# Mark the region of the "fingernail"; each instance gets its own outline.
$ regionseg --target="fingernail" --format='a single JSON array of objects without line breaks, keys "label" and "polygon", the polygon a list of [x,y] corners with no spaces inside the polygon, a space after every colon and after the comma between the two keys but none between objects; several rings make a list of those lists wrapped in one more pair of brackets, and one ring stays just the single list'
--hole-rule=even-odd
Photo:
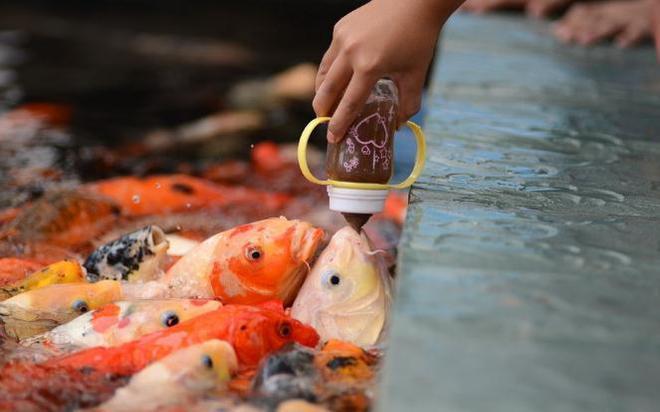
[{"label": "fingernail", "polygon": [[335,143],[339,140],[337,138],[332,132],[328,131],[327,136],[327,140],[331,143]]}]

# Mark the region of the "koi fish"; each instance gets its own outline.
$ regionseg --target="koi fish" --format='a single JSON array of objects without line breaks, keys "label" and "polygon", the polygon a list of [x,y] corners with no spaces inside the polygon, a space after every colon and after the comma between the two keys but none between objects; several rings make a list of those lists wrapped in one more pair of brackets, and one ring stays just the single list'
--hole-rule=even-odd
[{"label": "koi fish", "polygon": [[132,377],[130,383],[125,387],[118,389],[113,398],[93,410],[98,411],[157,411],[165,407],[187,401],[189,402],[206,393],[224,391],[231,376],[238,368],[237,359],[234,349],[226,342],[214,339],[175,351],[157,362],[153,363]]},{"label": "koi fish", "polygon": [[26,259],[12,258],[6,257],[8,258],[0,258],[0,287],[5,287],[12,284],[17,283],[25,279],[26,276],[42,268],[44,265],[37,261]]},{"label": "koi fish", "polygon": [[201,243],[172,266],[162,279],[177,296],[216,297],[225,303],[253,304],[274,299],[282,300],[288,305],[293,301],[308,271],[308,262],[314,255],[323,236],[323,231],[301,221],[291,220],[281,217],[268,219],[240,226],[215,235]]},{"label": "koi fish", "polygon": [[380,253],[371,251],[366,237],[360,235],[350,227],[345,227],[337,232],[320,256],[302,287],[292,307],[291,313],[293,317],[316,328],[323,340],[335,338],[351,342],[361,346],[372,345],[377,342],[385,326],[391,302],[391,279]]},{"label": "koi fish", "polygon": [[78,262],[71,260],[64,260],[47,266],[33,273],[23,280],[0,288],[0,301],[23,292],[40,288],[54,284],[75,283],[84,281],[84,270]]},{"label": "koi fish", "polygon": [[[289,345],[270,355],[262,362],[253,380],[252,388],[248,396],[258,404],[269,410],[279,410],[287,400],[296,399],[312,402],[351,405],[363,404],[368,406],[368,399],[365,393],[369,390],[375,376],[374,368],[377,361],[376,356],[351,343],[331,339],[319,352],[299,345]],[[362,410],[366,408],[361,407],[355,408],[330,408],[330,410]]]},{"label": "koi fish", "polygon": [[277,405],[289,399],[302,399],[310,401],[317,401],[316,389],[318,373],[314,365],[314,350],[298,345],[288,345],[269,356],[261,364],[253,381],[250,397],[256,400],[258,404],[262,405],[268,410],[275,410]]},{"label": "koi fish", "polygon": [[84,186],[90,191],[110,198],[120,205],[124,216],[132,217],[173,213],[181,211],[190,211],[205,207],[219,207],[244,203],[255,203],[274,211],[282,209],[290,199],[288,195],[259,191],[243,188],[218,185],[206,180],[181,174],[173,175],[156,175],[144,178],[130,177],[122,177],[91,183]]},{"label": "koi fish", "polygon": [[10,240],[15,243],[43,243],[76,250],[89,245],[94,238],[110,228],[113,223],[119,218],[120,210],[112,200],[101,196],[80,191],[62,191],[49,192],[20,211],[16,217],[0,234],[0,240]]},{"label": "koi fish", "polygon": [[30,122],[41,125],[46,124],[52,127],[63,127],[69,124],[72,113],[71,107],[60,104],[45,102],[35,102],[24,104],[4,114],[0,118],[0,128],[4,131],[18,125]]},{"label": "koi fish", "polygon": [[151,333],[131,342],[114,347],[100,347],[92,348],[50,360],[45,364],[79,368],[90,367],[99,371],[121,374],[134,374],[150,364],[161,359],[174,351],[211,339],[227,340],[234,348],[240,365],[246,367],[256,366],[263,357],[290,342],[297,342],[303,345],[313,347],[318,343],[319,338],[314,329],[293,319],[285,313],[281,302],[271,301],[258,306],[236,305],[227,305],[167,329]]},{"label": "koi fish", "polygon": [[5,329],[8,335],[18,339],[22,339],[46,332],[51,329],[69,321],[82,314],[121,299],[121,286],[119,282],[113,281],[102,281],[94,284],[82,283],[56,284],[22,293],[0,302],[0,317],[5,324]]},{"label": "koi fish", "polygon": [[391,219],[400,225],[403,225],[406,217],[408,202],[408,196],[407,191],[391,191],[387,197],[382,215],[387,218]]},{"label": "koi fish", "polygon": [[214,310],[223,305],[218,301],[202,299],[168,299],[160,300],[119,301],[106,305],[99,309],[81,315],[69,322],[55,328],[47,333],[25,340],[21,343],[28,346],[39,344],[45,344],[49,347],[55,347],[67,350],[100,346],[115,346],[129,342],[150,333],[175,326],[180,323]]},{"label": "koi fish", "polygon": [[179,257],[183,256],[199,245],[201,242],[183,236],[172,234],[167,234],[166,238],[169,244],[169,247],[167,251],[167,255]]},{"label": "koi fish", "polygon": [[[331,410],[319,405],[300,399],[291,399],[285,401],[278,405],[276,412],[330,412]],[[350,410],[349,408],[344,410]]]},{"label": "koi fish", "polygon": [[0,411],[71,411],[80,408],[91,407],[103,402],[110,398],[118,387],[126,385],[128,378],[87,370],[47,366],[30,362],[12,362],[0,367]]},{"label": "koi fish", "polygon": [[333,339],[330,339],[315,356],[314,362],[321,375],[325,381],[338,382],[342,382],[351,385],[356,385],[373,379],[375,376],[374,366],[378,363],[378,356],[361,348],[351,343]]},{"label": "koi fish", "polygon": [[83,264],[87,271],[86,279],[90,282],[96,282],[100,280],[123,280],[131,282],[147,281],[156,279],[161,273],[169,245],[164,232],[157,226],[150,225],[141,229],[124,235],[96,249]]}]

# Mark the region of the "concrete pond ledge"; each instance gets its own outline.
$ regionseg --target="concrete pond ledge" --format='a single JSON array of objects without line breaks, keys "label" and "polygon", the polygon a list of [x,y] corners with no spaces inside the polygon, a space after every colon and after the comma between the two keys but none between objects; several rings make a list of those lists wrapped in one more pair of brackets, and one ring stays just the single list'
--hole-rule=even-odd
[{"label": "concrete pond ledge", "polygon": [[607,46],[585,49],[558,45],[550,35],[548,24],[510,16],[457,16],[448,23],[440,45],[425,120],[429,151],[425,173],[413,190],[400,251],[398,289],[378,409],[382,411],[657,411],[660,407],[660,69],[650,46],[624,51]]}]

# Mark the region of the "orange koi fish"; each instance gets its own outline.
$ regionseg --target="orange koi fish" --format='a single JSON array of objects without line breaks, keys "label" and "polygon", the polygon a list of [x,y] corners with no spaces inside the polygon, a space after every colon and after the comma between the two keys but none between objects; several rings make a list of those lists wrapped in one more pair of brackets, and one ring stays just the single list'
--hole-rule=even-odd
[{"label": "orange koi fish", "polygon": [[293,301],[309,269],[309,261],[314,255],[323,236],[323,231],[301,221],[282,218],[271,218],[241,226],[215,235],[200,244],[185,255],[166,273],[162,281],[168,285],[168,289],[183,297],[190,296],[210,298],[217,297],[224,303],[253,304],[274,299],[282,300],[288,305]]},{"label": "orange koi fish", "polygon": [[131,217],[173,213],[183,211],[194,210],[204,207],[219,207],[244,203],[259,204],[264,208],[276,211],[282,209],[290,199],[287,195],[263,192],[245,188],[224,186],[218,185],[206,180],[181,174],[173,175],[156,175],[144,178],[130,177],[121,177],[87,184],[86,188],[92,192],[106,196],[114,200],[121,206],[123,215]]},{"label": "orange koi fish", "polygon": [[257,306],[237,305],[227,305],[170,328],[146,335],[139,339],[119,346],[107,348],[99,347],[85,350],[60,358],[50,360],[45,364],[77,368],[90,367],[99,371],[121,374],[134,374],[152,363],[161,359],[176,350],[212,339],[224,340],[231,344],[236,352],[239,364],[246,367],[255,366],[263,357],[290,342],[297,342],[303,345],[313,347],[318,343],[319,337],[314,329],[295,320],[285,313],[282,302],[272,301]]},{"label": "orange koi fish", "polygon": [[367,380],[372,380],[375,376],[374,368],[378,361],[378,356],[348,342],[330,339],[315,356],[314,362],[316,366],[321,373],[323,379],[327,381],[348,383],[352,385]]},{"label": "orange koi fish", "polygon": [[[44,102],[35,102],[21,105],[9,112],[3,114],[0,118],[0,129],[5,130],[26,123],[35,123],[46,124],[52,127],[63,127],[68,125],[71,119],[72,111],[70,106],[60,104]],[[0,133],[0,138],[4,137]]]},{"label": "orange koi fish", "polygon": [[109,199],[93,194],[76,191],[58,191],[48,193],[19,212],[15,219],[0,234],[0,240],[7,240],[17,243],[40,243],[75,249],[91,244],[93,239],[107,230],[117,221],[120,211],[117,205]]}]

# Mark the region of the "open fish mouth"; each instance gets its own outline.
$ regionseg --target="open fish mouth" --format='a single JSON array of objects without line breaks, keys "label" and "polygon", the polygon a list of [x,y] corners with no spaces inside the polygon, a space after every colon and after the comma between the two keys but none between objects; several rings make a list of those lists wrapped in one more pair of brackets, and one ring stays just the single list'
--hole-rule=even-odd
[{"label": "open fish mouth", "polygon": [[295,247],[296,242],[300,245],[297,260],[305,263],[308,268],[312,257],[314,257],[325,234],[324,230],[317,228],[310,227],[304,229],[300,238],[294,240],[293,244]]},{"label": "open fish mouth", "polygon": [[166,254],[169,244],[163,230],[159,226],[151,225],[130,233],[99,247],[89,256],[83,265],[87,271],[86,279],[90,282],[95,282],[102,280],[145,281],[156,279],[159,273],[160,265]]}]

